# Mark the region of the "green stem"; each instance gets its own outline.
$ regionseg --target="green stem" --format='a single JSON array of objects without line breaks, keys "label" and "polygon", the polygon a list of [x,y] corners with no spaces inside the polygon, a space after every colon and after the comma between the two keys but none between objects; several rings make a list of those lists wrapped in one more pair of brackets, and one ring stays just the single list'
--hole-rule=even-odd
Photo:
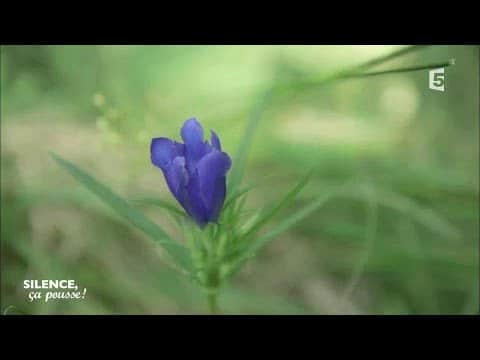
[{"label": "green stem", "polygon": [[367,199],[366,206],[366,218],[365,239],[366,243],[364,253],[360,261],[354,270],[349,282],[344,291],[340,303],[343,305],[349,301],[364,273],[369,260],[370,260],[378,230],[378,206],[376,196],[369,187],[366,194]]},{"label": "green stem", "polygon": [[376,66],[395,58],[399,57],[411,52],[420,50],[429,45],[411,45],[394,51],[390,53],[365,62],[352,68],[351,71],[357,71],[362,70]]},{"label": "green stem", "polygon": [[[218,299],[220,284],[220,277],[218,265],[209,263],[207,266],[205,274],[205,278],[203,284],[207,299],[209,310],[211,314],[216,314],[219,312],[218,305]],[[215,254],[210,254],[211,257]],[[209,260],[214,260],[213,258]]]},{"label": "green stem", "polygon": [[221,236],[219,240],[217,249],[216,256],[221,259],[223,257],[226,244],[228,239],[227,240],[227,236]]},{"label": "green stem", "polygon": [[[361,76],[360,74],[365,74],[364,71],[376,66],[380,65],[393,59],[398,58],[407,54],[424,48],[424,46],[415,45],[396,50],[390,53],[348,68],[344,70],[336,71],[332,73],[314,76],[310,75],[303,79],[298,79],[292,82],[286,82],[281,84],[277,84],[276,88],[277,94],[281,92],[284,96],[294,92],[299,92],[304,91],[310,88],[325,85],[339,80]],[[419,70],[417,66],[412,68],[405,68],[401,72],[405,72]],[[377,75],[390,72],[392,71],[387,71],[375,73]],[[400,72],[399,69],[395,69],[395,72]],[[448,65],[452,65],[450,61]]]},{"label": "green stem", "polygon": [[209,310],[211,314],[218,314],[219,310],[218,305],[218,291],[214,290],[209,290],[207,293],[207,299]]},{"label": "green stem", "polygon": [[268,88],[260,98],[255,108],[247,125],[243,136],[233,161],[234,165],[230,173],[228,181],[228,186],[230,193],[235,193],[242,180],[245,166],[250,147],[257,128],[265,112],[270,105],[274,94],[279,98],[295,92],[300,92],[314,86],[324,85],[335,81],[361,72],[391,60],[422,49],[427,45],[414,45],[404,47],[360,64],[351,67],[346,70],[338,71],[328,75],[314,76],[309,76],[305,79],[292,82],[279,83],[277,79],[273,80],[272,86]]},{"label": "green stem", "polygon": [[446,62],[436,63],[424,65],[409,67],[396,68],[379,71],[373,72],[368,72],[353,74],[345,75],[339,78],[347,79],[352,78],[358,78],[374,76],[395,73],[412,72],[416,71],[434,69],[439,68],[448,67],[453,65],[453,60]]},{"label": "green stem", "polygon": [[276,84],[275,80],[272,86],[267,88],[256,105],[251,115],[246,127],[245,132],[241,140],[237,151],[234,156],[233,163],[234,165],[229,176],[229,184],[228,182],[229,191],[233,193],[242,182],[243,174],[250,146],[253,141],[253,136],[261,119],[263,116],[271,100]]}]

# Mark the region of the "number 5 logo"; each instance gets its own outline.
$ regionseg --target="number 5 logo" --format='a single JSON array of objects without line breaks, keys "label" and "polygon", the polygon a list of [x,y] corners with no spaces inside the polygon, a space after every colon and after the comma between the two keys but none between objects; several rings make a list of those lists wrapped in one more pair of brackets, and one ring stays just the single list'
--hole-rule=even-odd
[{"label": "number 5 logo", "polygon": [[430,89],[444,92],[445,90],[445,69],[443,68],[440,68],[429,71],[429,87]]}]

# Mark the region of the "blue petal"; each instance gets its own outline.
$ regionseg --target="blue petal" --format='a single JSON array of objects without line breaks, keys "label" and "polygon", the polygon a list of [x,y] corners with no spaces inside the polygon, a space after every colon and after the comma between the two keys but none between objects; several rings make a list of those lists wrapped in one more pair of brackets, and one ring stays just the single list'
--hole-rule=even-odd
[{"label": "blue petal", "polygon": [[203,201],[200,186],[198,171],[196,171],[192,174],[191,174],[187,188],[187,194],[188,200],[186,204],[185,208],[189,214],[196,222],[199,226],[203,228],[207,224],[208,220],[208,214]]},{"label": "blue petal", "polygon": [[181,130],[181,136],[185,143],[195,144],[199,143],[203,143],[203,129],[200,123],[194,118],[186,120]]},{"label": "blue petal", "polygon": [[179,202],[183,206],[185,207],[185,204],[188,200],[186,194],[186,190],[189,179],[189,177],[185,167],[185,158],[178,156],[171,162],[165,170],[162,169],[167,183],[170,190],[174,196]]},{"label": "blue petal", "polygon": [[203,139],[203,130],[201,124],[193,118],[186,121],[180,131],[185,144],[181,144],[166,138],[157,138],[151,140],[151,162],[161,169],[171,192],[186,211],[196,222],[200,227],[204,227],[208,222],[217,220],[224,203],[226,192],[226,174],[231,166],[231,161],[228,155],[221,151],[221,143],[215,132],[211,131],[210,144]]},{"label": "blue petal", "polygon": [[231,165],[231,161],[229,157],[226,153],[218,151],[213,151],[204,157],[198,162],[197,167],[200,194],[205,208],[206,216],[206,221],[216,221],[222,208],[226,193],[226,178],[225,176]]},{"label": "blue petal", "polygon": [[171,192],[180,204],[185,210],[197,223],[200,227],[204,227],[208,221],[206,215],[206,211],[203,203],[201,199],[201,194],[199,188],[198,176],[190,176],[187,171],[184,157],[176,157],[164,172],[165,179]]},{"label": "blue petal", "polygon": [[201,124],[194,118],[193,118],[186,121],[183,126],[181,130],[181,136],[184,141],[185,145],[185,154],[187,165],[187,167],[192,173],[197,163],[203,156],[209,152],[211,148],[208,143],[203,140],[203,130]]},{"label": "blue petal", "polygon": [[171,140],[167,138],[160,137],[152,139],[150,148],[151,152],[151,160],[153,164],[163,170],[167,168],[170,163],[178,156],[183,156],[185,151],[184,150],[184,145]]},{"label": "blue petal", "polygon": [[219,151],[221,151],[221,144],[219,139],[216,133],[212,130],[211,131],[211,143],[213,147]]}]

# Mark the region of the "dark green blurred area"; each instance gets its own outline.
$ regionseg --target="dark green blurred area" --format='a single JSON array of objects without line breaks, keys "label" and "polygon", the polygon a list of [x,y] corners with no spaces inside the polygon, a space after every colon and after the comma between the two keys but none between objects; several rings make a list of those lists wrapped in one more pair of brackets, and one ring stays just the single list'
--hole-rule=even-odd
[{"label": "dark green blurred area", "polygon": [[[223,313],[257,313],[464,314],[479,313],[479,202],[479,48],[475,46],[429,46],[381,67],[419,65],[455,59],[455,65],[446,69],[446,91],[442,93],[428,89],[428,71],[347,80],[298,92],[294,84],[298,76],[320,76],[388,53],[398,46],[1,46],[1,312],[10,306],[26,314],[125,314],[204,313],[207,309],[200,291],[168,267],[159,249],[63,172],[47,155],[51,150],[76,163],[129,199],[141,196],[160,197],[173,203],[160,172],[149,163],[149,142],[152,137],[165,136],[179,138],[180,125],[189,117],[197,117],[206,128],[217,131],[227,152],[234,154],[253,109],[265,90],[279,77],[290,81],[293,89],[284,96],[275,96],[261,121],[250,154],[244,183],[256,185],[247,203],[254,211],[282,196],[311,166],[315,168],[314,178],[285,216],[341,184],[346,184],[343,195],[334,197],[321,208],[263,249],[234,280],[219,300]],[[29,302],[23,284],[24,279],[74,279],[88,291],[85,301]],[[142,210],[172,233],[176,232],[161,209],[142,204]]]}]

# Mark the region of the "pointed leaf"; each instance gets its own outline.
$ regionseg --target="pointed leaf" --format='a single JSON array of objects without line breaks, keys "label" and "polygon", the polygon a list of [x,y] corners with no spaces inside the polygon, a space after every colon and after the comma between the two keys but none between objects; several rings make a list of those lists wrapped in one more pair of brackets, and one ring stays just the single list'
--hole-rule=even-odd
[{"label": "pointed leaf", "polygon": [[305,187],[309,180],[313,171],[314,170],[310,170],[295,186],[292,190],[290,190],[280,202],[275,206],[262,215],[250,228],[243,236],[247,238],[259,231],[264,225],[276,215],[277,215],[279,211],[288,206],[295,198],[304,187]]},{"label": "pointed leaf", "polygon": [[239,146],[232,162],[232,169],[229,175],[229,179],[228,188],[230,192],[235,192],[242,180],[244,172],[249,150],[252,143],[254,135],[267,106],[271,98],[273,91],[273,86],[267,89],[264,94],[260,99],[252,113],[251,117],[247,125]]},{"label": "pointed leaf", "polygon": [[232,196],[228,197],[223,207],[223,211],[228,208],[233,204],[234,205],[237,199],[241,198],[244,195],[249,192],[252,188],[251,186],[242,189],[238,191],[234,194]]},{"label": "pointed leaf", "polygon": [[144,196],[146,197],[141,197],[134,198],[129,200],[132,202],[141,203],[143,204],[156,206],[166,210],[172,214],[178,216],[182,216],[183,218],[186,214],[181,210],[176,207],[172,204],[159,198],[149,197]]},{"label": "pointed leaf", "polygon": [[69,172],[73,177],[107,204],[120,215],[146,234],[155,241],[161,245],[182,268],[188,271],[191,271],[191,263],[189,255],[185,247],[178,243],[174,242],[162,228],[148,218],[122,198],[107,187],[96,180],[90,175],[79,168],[72,163],[64,159],[53,153],[51,153],[52,158],[63,168]]},{"label": "pointed leaf", "polygon": [[227,276],[231,276],[235,272],[240,269],[241,265],[250,258],[263,246],[270,241],[278,237],[282,233],[286,231],[311,214],[317,210],[336,194],[338,193],[334,191],[323,195],[289,217],[285,219],[277,226],[263,235],[257,238],[252,242],[250,242],[246,249],[242,250],[242,254],[231,266]]}]

